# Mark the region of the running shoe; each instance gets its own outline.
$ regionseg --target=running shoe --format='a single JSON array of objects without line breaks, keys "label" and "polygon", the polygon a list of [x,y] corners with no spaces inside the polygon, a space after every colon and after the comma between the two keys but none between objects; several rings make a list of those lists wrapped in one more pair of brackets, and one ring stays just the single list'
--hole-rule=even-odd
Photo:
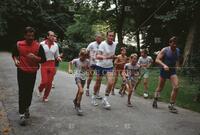
[{"label": "running shoe", "polygon": [[107,97],[104,97],[102,101],[103,107],[106,109],[110,109],[111,107],[110,103],[108,102]]},{"label": "running shoe", "polygon": [[42,102],[48,102],[49,101],[48,98],[46,98],[42,100],[44,101]]},{"label": "running shoe", "polygon": [[128,104],[127,102],[127,107],[133,107],[133,105],[129,102]]},{"label": "running shoe", "polygon": [[82,116],[83,114],[83,112],[79,104],[76,109],[77,113],[77,115]]},{"label": "running shoe", "polygon": [[169,106],[168,107],[170,112],[174,113],[178,113],[178,111],[174,106],[174,104],[169,104]]},{"label": "running shoe", "polygon": [[92,98],[92,102],[91,100],[92,105],[97,106],[98,106],[98,103],[96,101],[96,96],[93,95]]},{"label": "running shoe", "polygon": [[158,108],[157,104],[157,100],[154,99],[152,106],[153,108],[157,109]]},{"label": "running shoe", "polygon": [[102,100],[100,99],[104,98],[98,94],[96,95],[96,99]]},{"label": "running shoe", "polygon": [[147,92],[144,92],[143,96],[144,98],[148,98],[148,96],[149,96]]},{"label": "running shoe", "polygon": [[20,114],[20,121],[19,122],[21,126],[26,126],[26,121],[25,114]]}]

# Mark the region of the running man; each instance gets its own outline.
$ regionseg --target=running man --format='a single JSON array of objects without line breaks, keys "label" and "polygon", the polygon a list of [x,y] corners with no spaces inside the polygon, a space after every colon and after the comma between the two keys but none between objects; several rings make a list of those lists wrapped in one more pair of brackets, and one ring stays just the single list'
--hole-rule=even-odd
[{"label": "running man", "polygon": [[[96,61],[97,63],[96,56],[97,52],[100,44],[102,40],[102,34],[98,33],[95,35],[95,40],[97,41],[92,42],[88,45],[87,49],[86,49],[89,54],[90,62],[90,69],[88,73],[89,73],[89,75],[87,81],[87,85],[86,89],[87,88],[86,92],[86,96],[89,96],[90,95],[89,90],[90,84],[93,77],[94,72],[96,67]],[[98,97],[99,97],[98,93],[97,96]]]},{"label": "running man", "polygon": [[74,105],[78,115],[82,115],[83,111],[81,109],[81,101],[84,90],[83,89],[85,84],[87,73],[88,68],[89,70],[89,60],[87,58],[87,53],[86,48],[82,48],[79,54],[79,58],[75,59],[72,60],[69,64],[68,72],[71,73],[72,73],[72,65],[75,65],[75,78],[76,84],[78,88],[78,89],[75,99],[73,101]]},{"label": "running man", "polygon": [[[62,59],[63,56],[63,54],[62,51],[63,53],[61,45],[58,43],[57,39],[57,35],[55,35],[54,40],[55,43],[57,43],[59,50],[60,56]],[[56,72],[55,75],[57,72],[57,70],[59,66],[59,62],[56,58],[55,61]],[[55,88],[55,81],[53,80],[52,84],[52,88]]]},{"label": "running man", "polygon": [[133,106],[130,100],[132,95],[132,93],[134,90],[134,88],[136,84],[138,78],[140,74],[140,66],[137,62],[137,59],[138,57],[136,53],[132,54],[131,54],[130,58],[130,62],[126,64],[125,63],[123,74],[123,82],[125,82],[126,89],[128,90],[128,98],[127,105],[128,107],[132,107]]},{"label": "running man", "polygon": [[47,38],[46,40],[40,43],[43,47],[45,52],[46,58],[47,61],[45,63],[41,64],[41,77],[42,79],[40,84],[38,88],[39,92],[39,96],[41,97],[44,90],[43,100],[44,102],[48,102],[48,97],[50,93],[52,86],[52,82],[54,78],[55,72],[56,74],[55,61],[57,59],[59,61],[63,60],[60,58],[58,45],[53,41],[55,41],[54,36],[55,38],[55,35],[53,31],[48,31]]},{"label": "running man", "polygon": [[30,117],[29,107],[30,107],[32,99],[32,95],[34,88],[36,77],[37,71],[39,68],[39,63],[42,63],[46,61],[44,50],[42,46],[40,46],[38,42],[34,40],[35,35],[35,31],[34,28],[30,27],[26,27],[25,30],[24,36],[25,40],[19,41],[17,43],[13,50],[12,55],[14,62],[17,68],[17,77],[19,92],[19,107],[20,121],[20,125],[25,126],[26,124],[26,119]]},{"label": "running man", "polygon": [[171,113],[176,113],[178,112],[176,108],[174,106],[176,99],[179,87],[179,83],[178,78],[176,74],[176,69],[178,65],[178,61],[180,56],[180,51],[176,46],[177,41],[176,37],[173,37],[169,39],[169,46],[162,49],[160,53],[158,55],[156,59],[156,63],[157,63],[161,66],[160,73],[159,82],[155,92],[153,104],[153,108],[157,108],[158,107],[157,104],[158,97],[160,96],[160,92],[161,92],[165,84],[166,79],[169,79],[171,82],[172,86],[172,90],[170,99],[170,103],[168,107]]},{"label": "running man", "polygon": [[[126,48],[124,47],[123,46],[120,50],[121,54],[118,55],[114,62],[114,67],[115,65],[114,70],[114,78],[115,78],[112,89],[112,93],[110,94],[115,95],[114,88],[115,90],[115,86],[117,82],[119,74],[120,74],[121,78],[122,77],[122,73],[124,68],[124,66],[128,61],[128,59],[126,55]],[[119,91],[119,92],[121,96],[121,91]]]},{"label": "running man", "polygon": [[96,69],[97,73],[96,82],[94,88],[94,94],[92,97],[92,103],[95,107],[96,106],[99,104],[96,102],[96,97],[98,90],[99,92],[101,82],[104,75],[106,75],[107,81],[107,87],[105,91],[105,95],[102,101],[103,105],[105,109],[110,109],[111,106],[109,102],[108,103],[108,99],[111,89],[112,91],[113,81],[113,60],[115,57],[115,52],[117,43],[116,43],[112,40],[114,40],[115,33],[111,31],[110,31],[108,32],[107,33],[107,39],[104,41],[99,45],[99,49],[97,54],[96,57],[98,61],[97,60]]},{"label": "running man", "polygon": [[153,59],[149,56],[147,55],[147,51],[148,50],[144,49],[140,51],[141,55],[138,61],[138,63],[141,67],[141,73],[145,74],[143,76],[144,80],[143,78],[144,88],[144,92],[143,94],[144,98],[148,98],[148,84],[149,72],[148,68],[150,67],[153,62]]}]

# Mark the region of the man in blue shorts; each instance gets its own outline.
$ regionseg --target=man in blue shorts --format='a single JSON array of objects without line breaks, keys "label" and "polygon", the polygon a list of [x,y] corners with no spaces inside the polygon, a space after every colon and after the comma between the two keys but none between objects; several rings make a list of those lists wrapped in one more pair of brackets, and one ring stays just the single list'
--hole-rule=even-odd
[{"label": "man in blue shorts", "polygon": [[157,102],[158,98],[160,95],[160,93],[163,88],[165,84],[166,79],[169,79],[171,82],[172,86],[172,90],[170,100],[170,104],[168,107],[171,113],[177,113],[177,109],[174,106],[176,99],[179,87],[179,83],[178,78],[176,74],[176,69],[178,65],[179,55],[180,57],[180,51],[176,46],[176,41],[177,41],[176,37],[173,37],[169,39],[169,46],[162,49],[160,53],[158,55],[156,59],[156,63],[160,65],[161,67],[160,72],[159,83],[157,87],[155,92],[153,104],[153,108],[157,108]]},{"label": "man in blue shorts", "polygon": [[98,52],[96,56],[97,61],[96,66],[96,73],[97,71],[96,82],[94,88],[94,94],[92,97],[92,103],[95,107],[96,106],[98,105],[96,101],[97,96],[96,95],[100,88],[101,82],[103,76],[106,75],[107,81],[107,87],[105,93],[105,95],[102,101],[104,109],[110,109],[110,102],[109,104],[108,99],[111,89],[112,91],[113,81],[113,60],[115,56],[115,52],[117,43],[113,42],[115,33],[111,31],[108,32],[107,33],[107,39],[100,44],[99,47]]}]

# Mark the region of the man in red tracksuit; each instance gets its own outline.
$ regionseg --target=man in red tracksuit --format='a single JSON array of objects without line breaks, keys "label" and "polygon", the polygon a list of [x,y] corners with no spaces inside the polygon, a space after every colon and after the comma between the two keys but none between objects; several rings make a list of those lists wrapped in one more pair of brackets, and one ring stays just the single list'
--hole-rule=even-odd
[{"label": "man in red tracksuit", "polygon": [[[43,47],[45,53],[46,59],[46,63],[45,61],[42,65],[41,63],[41,77],[42,79],[40,84],[38,88],[39,92],[39,95],[41,98],[42,94],[43,94],[43,96],[42,100],[45,102],[49,101],[48,100],[48,97],[50,93],[52,86],[52,82],[54,78],[55,72],[56,74],[55,60],[60,61],[61,61],[58,45],[54,42],[55,40],[55,33],[52,31],[48,31],[47,35],[47,39],[39,44]],[[44,94],[43,93],[44,92]]]},{"label": "man in red tracksuit", "polygon": [[39,63],[42,63],[46,61],[44,50],[42,46],[40,46],[38,42],[34,40],[35,32],[34,28],[30,27],[26,27],[25,30],[24,36],[25,40],[19,41],[17,43],[13,50],[12,55],[14,62],[17,68],[17,77],[19,92],[19,105],[20,121],[20,125],[25,126],[26,124],[26,119],[30,117],[29,108],[31,104],[32,99],[32,95],[35,83],[37,70],[39,69]]}]

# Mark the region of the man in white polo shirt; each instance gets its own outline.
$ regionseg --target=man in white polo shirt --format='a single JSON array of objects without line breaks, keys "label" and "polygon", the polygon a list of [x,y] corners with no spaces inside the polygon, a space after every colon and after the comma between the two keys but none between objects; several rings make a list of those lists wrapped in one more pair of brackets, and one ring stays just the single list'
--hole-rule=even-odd
[{"label": "man in white polo shirt", "polygon": [[105,109],[110,109],[111,106],[110,105],[108,101],[108,99],[110,92],[112,88],[113,82],[113,60],[115,56],[115,52],[117,43],[113,42],[115,33],[111,31],[110,31],[108,32],[107,33],[107,39],[100,44],[99,47],[98,52],[96,56],[97,61],[96,65],[96,69],[97,73],[96,82],[94,88],[94,94],[92,97],[92,104],[96,106],[98,105],[96,101],[96,95],[98,91],[100,88],[101,81],[103,76],[106,75],[107,81],[107,87],[105,92],[105,96],[102,101],[103,105]]},{"label": "man in white polo shirt", "polygon": [[102,40],[102,34],[98,33],[96,33],[95,37],[95,41],[90,43],[87,48],[88,49],[86,49],[89,54],[90,64],[90,68],[89,75],[87,81],[87,85],[86,96],[89,96],[89,89],[91,81],[93,77],[94,72],[96,68],[96,61],[97,63],[96,56],[97,52],[100,44]]}]

